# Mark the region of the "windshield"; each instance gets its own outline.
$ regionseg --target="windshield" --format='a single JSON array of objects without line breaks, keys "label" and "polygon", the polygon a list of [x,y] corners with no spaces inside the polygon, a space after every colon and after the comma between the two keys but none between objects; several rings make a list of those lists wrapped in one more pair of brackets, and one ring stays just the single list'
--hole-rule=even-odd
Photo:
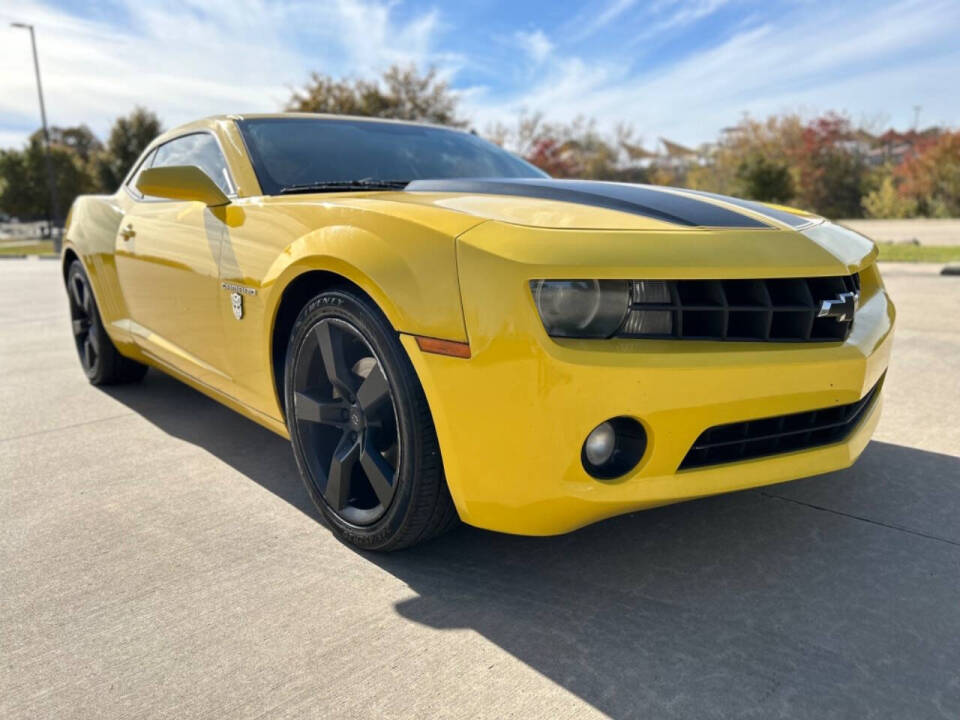
[{"label": "windshield", "polygon": [[357,180],[398,180],[468,178],[541,178],[547,176],[538,169],[494,144],[469,133],[437,127],[373,121],[327,118],[282,117],[245,119],[237,121],[263,192],[269,195],[277,194],[286,187]]}]

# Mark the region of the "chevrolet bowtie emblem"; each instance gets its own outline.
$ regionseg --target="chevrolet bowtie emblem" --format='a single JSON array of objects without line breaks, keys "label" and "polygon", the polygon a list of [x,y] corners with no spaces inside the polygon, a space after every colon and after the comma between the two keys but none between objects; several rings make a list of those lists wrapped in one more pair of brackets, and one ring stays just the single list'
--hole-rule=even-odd
[{"label": "chevrolet bowtie emblem", "polygon": [[818,311],[818,317],[831,317],[840,322],[852,321],[858,302],[859,294],[855,292],[845,292],[838,295],[836,299],[823,300]]}]

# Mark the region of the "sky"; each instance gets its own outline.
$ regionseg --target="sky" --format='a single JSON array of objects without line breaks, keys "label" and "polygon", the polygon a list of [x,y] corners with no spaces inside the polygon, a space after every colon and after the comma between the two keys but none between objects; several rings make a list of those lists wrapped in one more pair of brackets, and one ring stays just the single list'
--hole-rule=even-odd
[{"label": "sky", "polygon": [[277,111],[314,71],[336,76],[372,78],[394,63],[434,66],[459,94],[462,113],[480,133],[494,122],[514,123],[521,112],[539,113],[557,122],[592,116],[603,130],[627,122],[650,150],[660,136],[692,146],[715,139],[720,129],[736,123],[746,112],[754,117],[793,111],[809,114],[837,109],[874,127],[912,128],[919,112],[919,125],[960,126],[960,4],[957,0],[850,0],[842,3],[805,0],[597,0],[589,3],[552,0],[461,0],[454,2],[401,0],[0,0],[0,147],[20,146],[40,122],[28,32],[8,26],[14,20],[35,26],[50,125],[85,124],[104,139],[113,120],[139,104],[156,111],[167,128],[210,114]]}]

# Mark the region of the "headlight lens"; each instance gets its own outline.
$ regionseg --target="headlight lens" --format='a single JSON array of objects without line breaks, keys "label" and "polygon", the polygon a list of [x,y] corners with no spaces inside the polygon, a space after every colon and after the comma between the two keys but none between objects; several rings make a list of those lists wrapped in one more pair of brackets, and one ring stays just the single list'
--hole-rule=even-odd
[{"label": "headlight lens", "polygon": [[630,281],[620,280],[533,280],[530,284],[537,309],[548,335],[559,337],[605,338],[613,335],[621,325],[627,313],[630,300]]}]

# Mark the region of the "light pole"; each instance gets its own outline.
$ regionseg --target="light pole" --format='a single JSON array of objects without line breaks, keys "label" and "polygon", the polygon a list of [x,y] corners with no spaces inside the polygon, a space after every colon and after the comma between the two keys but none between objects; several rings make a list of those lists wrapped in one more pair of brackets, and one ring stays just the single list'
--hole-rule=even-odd
[{"label": "light pole", "polygon": [[50,236],[53,241],[55,251],[59,254],[61,247],[61,238],[54,234],[54,227],[59,225],[59,211],[55,179],[53,172],[50,150],[50,137],[47,124],[39,64],[34,29],[33,25],[15,22],[10,26],[29,30],[30,35],[40,108],[44,141],[44,160],[49,194],[48,229]]}]

